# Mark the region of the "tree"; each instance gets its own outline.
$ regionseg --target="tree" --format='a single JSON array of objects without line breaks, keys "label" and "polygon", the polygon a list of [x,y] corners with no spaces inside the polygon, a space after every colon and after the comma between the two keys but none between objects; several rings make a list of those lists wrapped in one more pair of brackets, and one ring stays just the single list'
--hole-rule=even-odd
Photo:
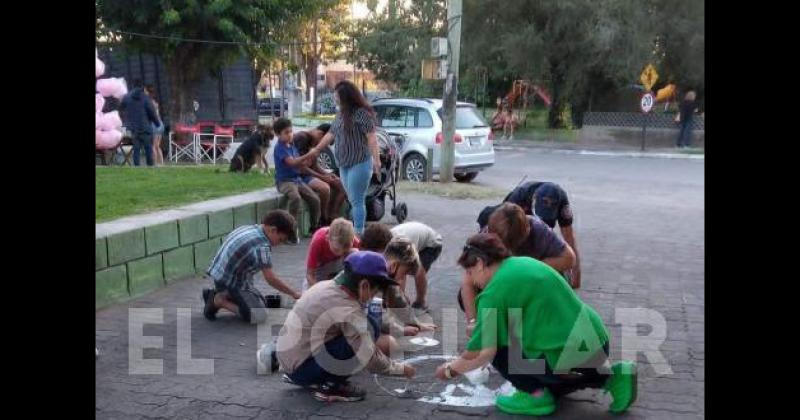
[{"label": "tree", "polygon": [[[186,121],[190,119],[192,98],[188,94],[192,86],[199,81],[205,72],[217,73],[220,68],[229,63],[242,53],[255,57],[270,57],[277,46],[272,39],[277,23],[299,16],[308,16],[317,12],[326,2],[322,0],[196,0],[174,1],[130,0],[96,0],[97,14],[102,23],[98,23],[97,28],[104,28],[112,32],[121,31],[165,36],[171,39],[159,39],[123,34],[118,34],[121,42],[135,50],[151,53],[163,58],[173,97],[168,108],[171,121]],[[227,44],[182,41],[186,39],[196,39],[232,42]]]},{"label": "tree", "polygon": [[652,52],[653,35],[650,29],[647,7],[643,7],[644,2],[635,0],[509,0],[501,7],[478,0],[465,0],[464,13],[465,25],[472,29],[464,32],[463,46],[468,64],[486,66],[491,69],[493,78],[504,80],[508,90],[513,79],[531,79],[545,81],[550,91],[552,102],[548,118],[548,127],[559,128],[570,125],[566,118],[571,108],[585,109],[594,86],[615,85],[633,80]]},{"label": "tree", "polygon": [[[298,47],[306,79],[306,96],[310,96],[310,89],[317,85],[317,69],[323,58],[334,59],[342,54],[342,48],[345,42],[345,36],[350,25],[348,9],[349,2],[345,0],[327,0],[319,14],[310,17],[295,25],[296,30],[291,35],[300,40]],[[312,106],[312,113],[316,114],[318,93],[316,89]]]},{"label": "tree", "polygon": [[397,7],[395,2],[388,3],[385,13],[378,15],[373,8],[371,17],[361,22],[354,33],[358,41],[357,50],[358,60],[374,73],[378,79],[391,83],[403,90],[417,84],[420,77],[422,58],[428,58],[430,51],[430,38],[445,35],[444,23],[446,19],[445,0],[410,0],[405,7]]},{"label": "tree", "polygon": [[704,66],[705,60],[704,39],[705,3],[688,0],[655,0],[653,5],[654,17],[653,21],[657,34],[655,42],[655,53],[658,65],[661,81],[673,81],[681,90],[696,89],[701,99],[704,88]]}]

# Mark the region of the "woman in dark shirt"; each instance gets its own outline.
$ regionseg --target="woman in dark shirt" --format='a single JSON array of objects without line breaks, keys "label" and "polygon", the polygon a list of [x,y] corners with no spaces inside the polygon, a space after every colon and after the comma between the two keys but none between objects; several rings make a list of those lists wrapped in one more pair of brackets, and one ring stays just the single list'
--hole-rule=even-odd
[{"label": "woman in dark shirt", "polygon": [[338,83],[334,90],[334,97],[339,108],[330,130],[323,138],[315,148],[321,150],[327,147],[335,138],[335,157],[340,170],[341,180],[352,208],[352,216],[356,232],[360,236],[364,230],[366,215],[365,199],[368,186],[373,173],[379,173],[380,167],[379,152],[375,127],[375,112],[352,82],[344,80]]}]

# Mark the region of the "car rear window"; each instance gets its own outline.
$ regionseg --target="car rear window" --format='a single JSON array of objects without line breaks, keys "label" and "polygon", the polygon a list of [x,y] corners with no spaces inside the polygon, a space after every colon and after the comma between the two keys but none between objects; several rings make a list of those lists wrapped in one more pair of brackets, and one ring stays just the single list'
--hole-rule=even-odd
[{"label": "car rear window", "polygon": [[[486,122],[474,106],[457,106],[456,110],[455,129],[464,129],[484,127],[488,126]],[[438,116],[443,119],[443,113],[441,107],[437,112]]]}]

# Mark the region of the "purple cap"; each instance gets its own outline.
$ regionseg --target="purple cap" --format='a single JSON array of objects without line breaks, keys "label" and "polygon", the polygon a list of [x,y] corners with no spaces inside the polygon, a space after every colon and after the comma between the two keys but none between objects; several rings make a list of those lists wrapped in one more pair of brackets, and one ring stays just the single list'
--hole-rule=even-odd
[{"label": "purple cap", "polygon": [[344,263],[354,273],[359,275],[379,278],[388,284],[397,285],[395,281],[389,277],[387,263],[383,255],[379,253],[371,251],[357,251],[350,254],[345,258]]}]

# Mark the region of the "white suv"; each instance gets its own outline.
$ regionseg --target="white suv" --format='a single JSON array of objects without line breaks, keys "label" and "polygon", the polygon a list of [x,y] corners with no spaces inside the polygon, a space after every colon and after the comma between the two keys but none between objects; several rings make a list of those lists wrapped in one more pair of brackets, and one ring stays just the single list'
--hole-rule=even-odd
[{"label": "white suv", "polygon": [[[375,109],[378,125],[391,134],[402,134],[405,138],[401,153],[402,158],[401,171],[403,178],[413,181],[425,181],[425,169],[427,162],[427,148],[433,148],[433,172],[438,174],[441,162],[442,124],[442,99],[432,99],[386,98],[373,100],[372,105]],[[494,162],[493,135],[489,126],[473,104],[458,102],[456,110],[455,161],[455,179],[461,182],[471,182],[480,171],[492,166]]]}]

